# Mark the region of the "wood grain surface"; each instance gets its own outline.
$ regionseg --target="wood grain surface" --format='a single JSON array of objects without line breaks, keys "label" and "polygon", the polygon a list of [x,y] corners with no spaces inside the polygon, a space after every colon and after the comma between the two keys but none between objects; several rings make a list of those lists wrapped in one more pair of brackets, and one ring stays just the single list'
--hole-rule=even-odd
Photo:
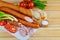
[{"label": "wood grain surface", "polygon": [[[37,32],[31,37],[29,37],[31,38],[27,40],[60,40],[60,0],[47,0],[48,4],[47,2],[47,6],[45,10],[48,15],[49,24],[48,27],[44,28],[39,28]],[[1,30],[0,31],[0,40],[18,40],[18,39],[7,33]]]}]

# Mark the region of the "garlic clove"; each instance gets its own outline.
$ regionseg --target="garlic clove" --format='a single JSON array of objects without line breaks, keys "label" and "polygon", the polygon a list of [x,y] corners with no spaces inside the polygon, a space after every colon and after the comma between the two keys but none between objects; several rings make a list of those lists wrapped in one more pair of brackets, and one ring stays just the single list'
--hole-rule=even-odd
[{"label": "garlic clove", "polygon": [[43,25],[41,26],[48,26],[48,21],[46,20],[42,20],[41,24]]},{"label": "garlic clove", "polygon": [[35,9],[32,10],[31,8],[31,11],[34,18],[39,19],[40,19],[40,13]]}]

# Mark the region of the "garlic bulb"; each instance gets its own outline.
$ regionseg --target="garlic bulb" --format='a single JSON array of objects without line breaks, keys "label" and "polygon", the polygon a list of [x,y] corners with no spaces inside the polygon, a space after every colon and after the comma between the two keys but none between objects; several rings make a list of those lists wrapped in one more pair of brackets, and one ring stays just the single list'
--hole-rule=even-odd
[{"label": "garlic bulb", "polygon": [[34,9],[30,9],[34,18],[38,19],[42,18],[43,19],[47,19],[47,15],[46,12],[45,12],[42,10],[35,8]]}]

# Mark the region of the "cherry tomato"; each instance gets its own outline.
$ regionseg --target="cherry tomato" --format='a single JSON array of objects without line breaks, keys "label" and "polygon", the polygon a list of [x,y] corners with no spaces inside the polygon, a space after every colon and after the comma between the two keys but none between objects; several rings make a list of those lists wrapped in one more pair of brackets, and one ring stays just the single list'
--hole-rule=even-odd
[{"label": "cherry tomato", "polygon": [[26,2],[31,2],[33,0],[23,0]]},{"label": "cherry tomato", "polygon": [[26,2],[20,2],[20,7],[22,7],[26,8]]},{"label": "cherry tomato", "polygon": [[5,20],[1,20],[3,21],[0,21],[0,26],[4,26],[7,22]]},{"label": "cherry tomato", "polygon": [[4,25],[7,30],[12,33],[16,33],[17,31],[17,30],[16,26],[8,24],[7,24],[5,25]]},{"label": "cherry tomato", "polygon": [[29,2],[31,3],[28,3],[28,8],[33,8],[34,7],[34,3],[33,2]]}]

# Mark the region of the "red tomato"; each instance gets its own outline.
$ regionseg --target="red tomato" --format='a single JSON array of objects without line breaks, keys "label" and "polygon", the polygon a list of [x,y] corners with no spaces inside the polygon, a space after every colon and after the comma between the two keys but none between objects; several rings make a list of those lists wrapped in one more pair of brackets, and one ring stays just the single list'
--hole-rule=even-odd
[{"label": "red tomato", "polygon": [[26,2],[31,2],[33,0],[23,0]]},{"label": "red tomato", "polygon": [[5,20],[1,20],[3,21],[0,21],[0,26],[4,26],[7,22]]},{"label": "red tomato", "polygon": [[29,2],[31,3],[28,3],[28,8],[33,8],[34,7],[34,3],[33,2]]},{"label": "red tomato", "polygon": [[7,24],[5,25],[4,25],[7,30],[12,33],[16,33],[17,31],[17,30],[16,26],[8,24]]},{"label": "red tomato", "polygon": [[26,8],[26,2],[20,2],[20,7],[22,7]]}]

